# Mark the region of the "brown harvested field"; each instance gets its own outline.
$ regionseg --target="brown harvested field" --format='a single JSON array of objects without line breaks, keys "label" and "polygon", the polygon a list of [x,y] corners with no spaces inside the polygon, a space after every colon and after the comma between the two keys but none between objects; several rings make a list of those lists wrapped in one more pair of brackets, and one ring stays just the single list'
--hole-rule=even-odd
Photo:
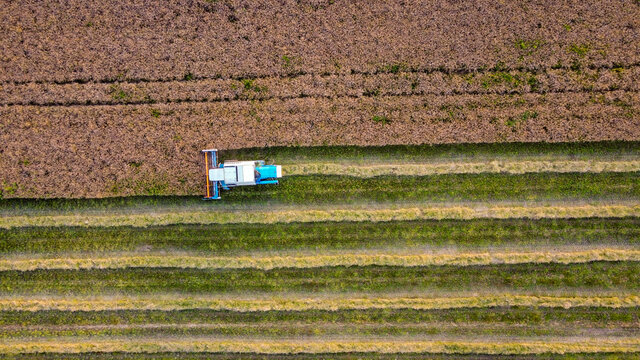
[{"label": "brown harvested field", "polygon": [[640,140],[640,5],[635,1],[481,1],[473,2],[421,1],[222,1],[195,0],[164,2],[8,2],[0,13],[0,83],[0,179],[4,197],[97,197],[140,193],[134,185],[144,181],[167,181],[169,194],[199,194],[202,171],[198,151],[209,146],[221,149],[286,145],[370,145],[473,142]]}]

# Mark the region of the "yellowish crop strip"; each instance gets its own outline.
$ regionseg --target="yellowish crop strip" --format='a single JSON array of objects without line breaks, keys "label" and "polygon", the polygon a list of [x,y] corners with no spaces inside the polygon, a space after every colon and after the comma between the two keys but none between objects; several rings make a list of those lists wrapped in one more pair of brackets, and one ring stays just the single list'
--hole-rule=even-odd
[{"label": "yellowish crop strip", "polygon": [[8,216],[0,218],[0,228],[35,226],[143,226],[182,224],[266,223],[275,223],[337,221],[387,221],[433,219],[513,218],[563,218],[640,216],[640,204],[624,204],[608,205],[529,206],[491,206],[485,207],[475,206],[378,208],[313,210],[304,209],[296,210],[248,211],[239,212],[229,211],[192,211],[163,213],[88,215],[83,214]]},{"label": "yellowish crop strip", "polygon": [[268,341],[246,340],[216,340],[200,338],[188,339],[162,338],[147,338],[123,341],[99,339],[80,338],[71,340],[52,340],[33,342],[11,342],[0,344],[0,353],[5,354],[30,353],[66,353],[111,352],[146,353],[169,352],[216,352],[268,354],[317,353],[349,353],[353,352],[396,353],[509,354],[573,353],[620,352],[640,352],[640,338],[606,339],[581,339],[577,341],[513,341],[497,342],[463,341],[425,341],[353,340],[316,340],[298,341],[284,340]]},{"label": "yellowish crop strip", "polygon": [[618,161],[594,160],[590,161],[580,160],[534,160],[522,161],[494,160],[483,162],[463,162],[390,164],[373,164],[359,165],[344,163],[310,163],[283,165],[284,175],[308,175],[312,174],[339,175],[362,177],[371,177],[383,175],[395,175],[418,176],[442,174],[506,173],[515,174],[543,172],[629,172],[640,171],[640,160],[622,160]]},{"label": "yellowish crop strip", "polygon": [[8,297],[0,298],[0,311],[30,311],[53,310],[78,311],[125,310],[147,309],[171,311],[171,310],[204,309],[238,311],[273,311],[334,310],[363,309],[414,309],[418,310],[512,306],[562,307],[567,308],[586,306],[619,308],[640,306],[640,295],[636,294],[623,297],[613,296],[544,296],[503,294],[492,296],[449,297],[434,298],[418,297],[371,297],[305,298],[296,296],[246,299],[205,297],[201,296],[185,296],[121,297],[61,298]]},{"label": "yellowish crop strip", "polygon": [[259,256],[219,257],[156,255],[134,256],[121,256],[105,258],[57,258],[19,259],[0,259],[0,271],[26,271],[40,269],[111,269],[137,267],[161,267],[211,269],[227,269],[250,268],[265,270],[277,268],[308,268],[332,266],[367,266],[371,265],[390,266],[410,266],[455,265],[459,266],[501,264],[538,263],[581,263],[595,261],[640,261],[640,250],[624,249],[596,249],[570,252],[517,252],[495,253],[427,254],[400,255],[396,254],[352,254],[293,256]]}]

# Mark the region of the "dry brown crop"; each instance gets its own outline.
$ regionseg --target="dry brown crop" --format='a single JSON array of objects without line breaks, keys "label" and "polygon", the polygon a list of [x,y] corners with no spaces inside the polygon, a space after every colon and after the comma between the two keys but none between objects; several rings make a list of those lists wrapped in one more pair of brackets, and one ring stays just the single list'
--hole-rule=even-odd
[{"label": "dry brown crop", "polygon": [[438,1],[283,1],[229,0],[225,1],[185,0],[160,2],[152,6],[141,0],[130,2],[125,6],[114,0],[91,2],[76,0],[43,5],[36,1],[5,4],[0,19],[2,25],[0,82],[60,81],[162,80],[258,75],[284,75],[299,73],[395,72],[406,69],[451,71],[465,69],[479,70],[497,65],[541,69],[553,66],[570,67],[574,61],[593,66],[629,65],[640,61],[637,39],[639,28],[640,10],[633,1],[582,1],[498,2],[486,0],[471,3]]},{"label": "dry brown crop", "polygon": [[0,81],[0,183],[3,197],[97,197],[145,194],[158,183],[170,194],[199,194],[202,188],[198,150],[212,146],[222,149],[284,145],[352,144],[356,145],[526,141],[640,140],[638,103],[640,7],[630,1],[511,2],[501,3],[486,0],[470,3],[419,1],[295,1],[269,2],[249,0],[183,0],[159,3],[104,1],[94,4],[76,0],[62,3],[19,2],[6,4],[0,15]]}]

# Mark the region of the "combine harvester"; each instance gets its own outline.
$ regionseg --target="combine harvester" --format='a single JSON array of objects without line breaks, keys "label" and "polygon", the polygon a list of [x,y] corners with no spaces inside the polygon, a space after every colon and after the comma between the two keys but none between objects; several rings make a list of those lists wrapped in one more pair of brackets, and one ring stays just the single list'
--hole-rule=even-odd
[{"label": "combine harvester", "polygon": [[217,161],[217,149],[201,150],[204,153],[206,174],[206,191],[205,200],[209,200],[220,199],[219,189],[229,190],[231,187],[242,186],[270,184],[278,184],[278,178],[282,177],[281,165],[265,165],[264,160],[248,161],[243,161],[231,160],[218,164]]}]

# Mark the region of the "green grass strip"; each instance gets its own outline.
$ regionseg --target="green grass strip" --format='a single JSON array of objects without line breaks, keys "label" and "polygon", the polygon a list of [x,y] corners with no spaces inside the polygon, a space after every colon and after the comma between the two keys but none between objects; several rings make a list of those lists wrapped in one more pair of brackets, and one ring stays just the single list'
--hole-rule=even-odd
[{"label": "green grass strip", "polygon": [[622,249],[593,249],[589,250],[566,252],[514,252],[502,253],[498,252],[441,254],[373,254],[300,255],[296,256],[254,256],[232,257],[209,257],[189,255],[178,256],[174,255],[153,255],[131,256],[115,254],[110,257],[70,258],[40,258],[0,259],[0,271],[23,271],[55,269],[103,269],[154,268],[235,269],[248,268],[266,270],[281,268],[316,268],[336,266],[404,266],[409,267],[443,265],[471,266],[477,265],[537,263],[560,263],[564,264],[603,261],[640,261],[640,250]]},{"label": "green grass strip", "polygon": [[487,247],[494,251],[500,247],[538,249],[542,247],[554,247],[573,246],[583,248],[599,247],[640,246],[640,218],[577,218],[573,219],[485,219],[463,220],[430,220],[383,222],[333,222],[254,224],[175,225],[142,228],[117,226],[113,227],[45,227],[17,228],[0,231],[0,253],[5,255],[26,253],[51,255],[55,254],[153,251],[182,252],[186,251],[222,254],[241,254],[245,253],[294,251],[299,252],[318,252],[390,249],[396,250],[411,249],[423,250],[454,247],[468,251],[486,251]]},{"label": "green grass strip", "polygon": [[0,344],[0,354],[33,353],[141,352],[220,352],[274,354],[372,352],[385,353],[420,353],[487,354],[518,354],[604,352],[640,352],[640,339],[635,338],[615,339],[598,339],[586,338],[579,341],[512,341],[492,342],[448,341],[356,340],[317,340],[295,341],[280,340],[276,341],[253,340],[213,340],[209,338],[196,338],[186,339],[164,338],[139,339],[125,341],[80,338],[76,339],[61,339],[31,342],[27,340],[21,341],[10,341]]},{"label": "green grass strip", "polygon": [[202,211],[162,213],[153,212],[122,215],[53,215],[9,216],[0,218],[0,228],[30,227],[37,226],[133,226],[140,227],[179,224],[206,224],[304,222],[348,221],[400,221],[430,219],[465,219],[488,218],[508,219],[517,218],[574,218],[597,217],[640,217],[640,205],[633,204],[601,205],[567,205],[487,206],[478,204],[476,205],[441,207],[396,207],[386,208],[377,206],[373,209],[363,208],[299,210],[239,211]]},{"label": "green grass strip", "polygon": [[484,289],[551,290],[585,289],[627,291],[640,289],[640,262],[594,262],[578,264],[527,264],[471,266],[442,266],[408,267],[386,266],[304,268],[289,268],[268,270],[246,269],[193,269],[147,268],[74,270],[56,270],[10,271],[0,272],[0,295],[30,294],[98,295],[112,293],[142,294],[181,293],[200,294],[204,293],[281,292],[411,292],[479,290]]},{"label": "green grass strip", "polygon": [[381,176],[370,178],[330,175],[288,176],[277,185],[239,187],[224,193],[221,201],[203,202],[200,197],[147,197],[88,199],[55,199],[45,200],[23,199],[9,199],[0,201],[0,212],[7,216],[24,214],[33,215],[38,212],[51,214],[70,212],[76,215],[92,211],[115,213],[119,211],[161,209],[168,211],[203,211],[240,209],[244,210],[276,205],[326,205],[369,204],[373,203],[388,204],[428,202],[432,203],[445,202],[538,201],[584,200],[631,201],[640,200],[640,172],[606,173],[530,173],[517,175],[507,174],[455,174],[424,176]]},{"label": "green grass strip", "polygon": [[515,306],[540,307],[607,307],[616,308],[640,306],[640,295],[614,296],[550,296],[505,294],[490,296],[428,298],[422,297],[306,297],[296,297],[292,296],[255,299],[203,297],[182,294],[178,296],[156,295],[144,297],[139,296],[79,297],[70,298],[60,297],[22,297],[18,296],[0,297],[0,311],[34,311],[53,310],[76,311],[131,310],[144,309],[170,311],[174,310],[201,309],[224,310],[245,312],[266,311],[342,310],[355,309],[414,309],[419,310],[465,308],[477,308]]}]

